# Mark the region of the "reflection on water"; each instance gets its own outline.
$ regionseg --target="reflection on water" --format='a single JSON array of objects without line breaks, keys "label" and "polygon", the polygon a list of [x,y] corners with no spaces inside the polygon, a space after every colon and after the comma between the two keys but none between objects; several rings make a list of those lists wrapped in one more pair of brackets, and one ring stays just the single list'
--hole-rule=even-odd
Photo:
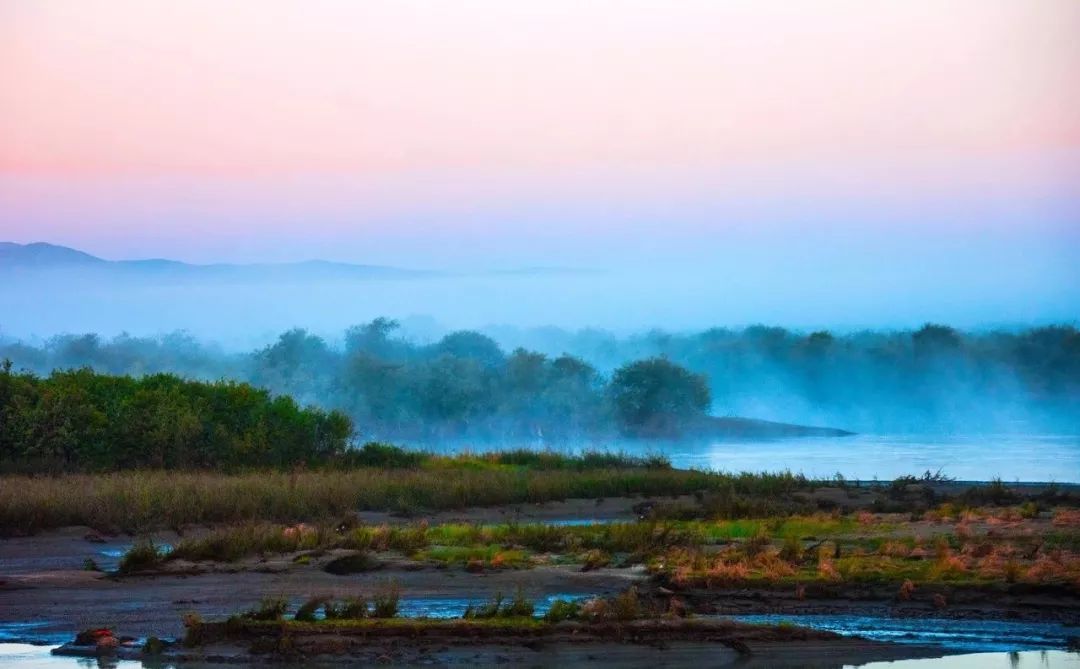
[{"label": "reflection on water", "polygon": [[968,436],[872,435],[867,434],[840,438],[809,438],[750,443],[720,442],[704,445],[671,444],[652,448],[667,455],[676,467],[692,467],[733,471],[773,471],[785,469],[815,477],[825,477],[840,473],[850,479],[873,480],[891,480],[899,476],[940,470],[960,480],[988,480],[999,477],[1006,481],[1080,483],[1080,435],[990,435]]},{"label": "reflection on water", "polygon": [[971,651],[1012,651],[1066,648],[1068,637],[1077,635],[1078,629],[1057,623],[1036,623],[983,620],[970,620],[878,617],[850,615],[791,615],[764,614],[734,617],[739,621],[760,624],[777,624],[786,623],[882,641],[923,645],[938,645],[952,650]]},{"label": "reflection on water", "polygon": [[[534,448],[573,452],[584,450],[617,451],[641,455],[661,454],[667,456],[675,467],[741,472],[751,472],[787,470],[813,477],[831,477],[839,472],[848,479],[871,480],[891,480],[904,475],[914,475],[941,469],[945,474],[963,481],[986,481],[998,477],[1006,481],[1080,483],[1080,435],[1005,434],[997,435],[972,435],[858,434],[846,437],[799,438],[764,441],[671,442],[641,441],[609,442],[561,447],[548,444],[523,444]],[[442,442],[435,444],[416,444],[421,448],[442,452],[457,452],[463,450],[493,450],[523,447],[520,442],[481,446]]]},{"label": "reflection on water", "polygon": [[[451,618],[457,618],[462,616],[469,605],[475,606],[484,604],[486,600],[475,598],[437,597],[418,597],[414,598],[402,598],[399,603],[399,615],[406,617]],[[549,610],[552,603],[556,600],[582,601],[590,595],[574,594],[554,594],[533,600],[535,607],[535,615],[542,616]]]},{"label": "reflection on water", "polygon": [[544,520],[528,521],[528,524],[536,524],[565,527],[582,527],[594,525],[601,525],[622,522],[626,522],[626,519],[582,519],[564,519]]},{"label": "reflection on water", "polygon": [[905,660],[890,662],[875,662],[857,666],[867,669],[928,669],[932,666],[936,669],[1080,669],[1080,654],[1061,651],[1028,651],[1005,653],[976,653],[924,660]]}]

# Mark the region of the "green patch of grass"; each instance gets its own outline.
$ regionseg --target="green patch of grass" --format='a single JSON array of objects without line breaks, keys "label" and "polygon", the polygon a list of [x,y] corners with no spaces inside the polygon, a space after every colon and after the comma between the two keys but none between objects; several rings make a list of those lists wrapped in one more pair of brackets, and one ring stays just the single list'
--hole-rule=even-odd
[{"label": "green patch of grass", "polygon": [[575,620],[579,618],[581,605],[575,601],[558,599],[553,602],[543,617],[543,620],[550,623],[556,623],[569,620]]},{"label": "green patch of grass", "polygon": [[126,574],[153,569],[160,566],[164,558],[162,551],[150,539],[140,539],[122,557],[118,566],[118,572]]},{"label": "green patch of grass", "polygon": [[345,599],[339,602],[327,601],[324,606],[324,614],[326,620],[344,620],[349,621],[360,620],[368,617],[369,613],[367,603],[362,597],[354,596]]},{"label": "green patch of grass", "polygon": [[497,545],[487,545],[485,546],[435,546],[414,555],[415,559],[434,562],[449,566],[465,566],[479,562],[485,567],[504,568],[524,568],[530,566],[530,562],[528,554],[521,550],[505,549]]},{"label": "green patch of grass", "polygon": [[262,599],[257,606],[244,613],[242,617],[248,620],[257,621],[276,621],[283,618],[288,608],[288,601],[283,597],[267,597]]}]

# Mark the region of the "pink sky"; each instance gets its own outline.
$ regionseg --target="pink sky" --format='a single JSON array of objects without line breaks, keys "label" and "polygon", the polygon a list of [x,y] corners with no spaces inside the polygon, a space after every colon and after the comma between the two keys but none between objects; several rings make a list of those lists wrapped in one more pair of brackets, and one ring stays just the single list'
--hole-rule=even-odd
[{"label": "pink sky", "polygon": [[698,247],[697,240],[738,237],[742,228],[901,231],[922,225],[967,234],[1025,228],[1049,243],[1076,230],[1080,142],[1080,3],[1075,0],[740,1],[540,0],[392,1],[2,0],[0,9],[0,239],[69,243],[109,257],[167,256],[199,261],[334,257],[346,260],[451,265],[479,249],[536,264],[574,235],[594,253],[613,232],[626,247],[650,248],[667,233]]}]

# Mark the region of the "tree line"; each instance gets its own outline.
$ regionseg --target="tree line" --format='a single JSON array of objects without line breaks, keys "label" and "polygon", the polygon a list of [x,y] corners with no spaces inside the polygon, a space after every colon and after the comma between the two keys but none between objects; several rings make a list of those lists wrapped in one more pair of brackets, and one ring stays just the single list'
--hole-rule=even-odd
[{"label": "tree line", "polygon": [[425,344],[404,335],[397,322],[382,318],[349,329],[335,342],[298,328],[282,333],[273,343],[249,353],[230,353],[181,333],[157,337],[63,335],[38,344],[0,340],[0,357],[40,374],[86,366],[103,373],[139,376],[170,372],[201,380],[236,379],[307,404],[346,413],[363,439],[534,439],[546,442],[647,431],[649,425],[672,429],[700,414],[737,415],[862,430],[972,429],[1023,426],[1041,429],[1080,428],[1080,332],[1071,325],[975,332],[930,324],[916,330],[806,333],[766,326],[684,333],[654,331],[628,337],[595,330],[571,332],[555,329],[452,332]]},{"label": "tree line", "polygon": [[141,468],[210,468],[289,467],[301,464],[323,464],[345,454],[352,434],[352,421],[342,412],[300,407],[293,399],[242,383],[188,381],[174,375],[161,373],[138,377],[99,374],[89,369],[56,372],[44,379],[27,372],[15,373],[9,360],[0,367],[0,467],[5,471],[94,471]]}]

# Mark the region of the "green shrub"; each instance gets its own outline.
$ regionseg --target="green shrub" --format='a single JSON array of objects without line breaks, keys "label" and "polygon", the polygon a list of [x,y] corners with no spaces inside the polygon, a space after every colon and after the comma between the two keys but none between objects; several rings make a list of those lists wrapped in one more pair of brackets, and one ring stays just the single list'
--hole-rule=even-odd
[{"label": "green shrub", "polygon": [[316,597],[308,600],[301,605],[293,618],[298,621],[309,622],[314,622],[317,618],[316,614],[319,608],[324,607],[328,600],[326,597]]},{"label": "green shrub", "polygon": [[470,603],[463,615],[465,619],[485,619],[515,617],[532,617],[535,611],[535,606],[532,601],[527,598],[522,588],[518,587],[513,598],[507,602],[501,592],[497,593],[491,601],[474,608]]},{"label": "green shrub", "polygon": [[502,614],[508,617],[530,617],[534,614],[535,608],[533,602],[526,597],[523,589],[519,586],[516,591],[514,597],[504,608]]},{"label": "green shrub", "polygon": [[377,587],[372,597],[373,607],[371,616],[375,618],[392,618],[397,616],[400,597],[400,586],[396,580],[390,580],[382,583]]},{"label": "green shrub", "polygon": [[544,616],[544,620],[554,623],[570,620],[575,620],[579,617],[580,611],[580,607],[579,602],[561,599],[553,601],[550,607]]},{"label": "green shrub", "polygon": [[368,572],[380,569],[382,565],[380,561],[365,551],[337,558],[326,564],[323,568],[327,573],[338,575],[346,575],[350,574]]},{"label": "green shrub", "polygon": [[140,539],[124,554],[119,563],[118,568],[119,573],[130,573],[152,569],[159,566],[163,559],[163,554],[151,539]]},{"label": "green shrub", "polygon": [[611,610],[611,614],[612,618],[622,621],[631,621],[641,616],[641,607],[636,587],[630,587],[629,589],[616,596],[612,603]]},{"label": "green shrub", "polygon": [[287,600],[283,597],[264,597],[256,607],[243,614],[243,617],[252,620],[261,621],[280,620],[284,615],[287,610],[288,604]]},{"label": "green shrub", "polygon": [[155,636],[149,636],[143,645],[142,650],[143,654],[153,656],[160,655],[165,649],[166,645],[162,640]]},{"label": "green shrub", "polygon": [[362,619],[368,616],[368,609],[367,602],[361,597],[355,596],[344,599],[339,604],[328,600],[324,606],[324,614],[327,620],[335,619],[346,620],[357,620]]}]

